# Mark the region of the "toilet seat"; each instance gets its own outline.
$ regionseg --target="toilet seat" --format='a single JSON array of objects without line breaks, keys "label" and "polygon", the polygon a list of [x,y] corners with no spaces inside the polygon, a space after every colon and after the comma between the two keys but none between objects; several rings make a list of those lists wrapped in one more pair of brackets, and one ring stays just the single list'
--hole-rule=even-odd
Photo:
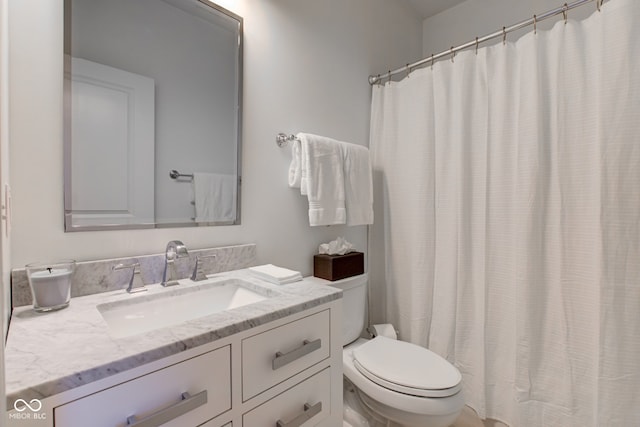
[{"label": "toilet seat", "polygon": [[385,388],[404,394],[423,397],[446,397],[454,395],[461,390],[461,373],[445,359],[425,348],[409,343],[378,336],[362,345],[353,351],[353,364],[360,373],[371,381]]}]

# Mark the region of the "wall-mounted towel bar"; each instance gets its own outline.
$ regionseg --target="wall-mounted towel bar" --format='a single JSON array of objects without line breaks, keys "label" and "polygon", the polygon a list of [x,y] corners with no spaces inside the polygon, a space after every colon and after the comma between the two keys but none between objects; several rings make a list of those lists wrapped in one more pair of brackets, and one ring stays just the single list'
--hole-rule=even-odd
[{"label": "wall-mounted towel bar", "polygon": [[284,133],[278,133],[277,137],[276,138],[276,143],[279,147],[283,147],[287,146],[291,141],[299,140],[298,139],[295,135],[288,135]]},{"label": "wall-mounted towel bar", "polygon": [[176,179],[184,177],[184,178],[188,178],[193,179],[194,175],[192,174],[182,174],[176,170],[172,170],[169,172],[169,176],[173,179]]}]

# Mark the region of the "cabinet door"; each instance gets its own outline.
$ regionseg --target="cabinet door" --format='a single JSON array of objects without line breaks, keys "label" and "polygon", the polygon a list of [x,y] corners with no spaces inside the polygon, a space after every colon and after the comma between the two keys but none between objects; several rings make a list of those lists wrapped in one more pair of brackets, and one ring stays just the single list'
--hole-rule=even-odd
[{"label": "cabinet door", "polygon": [[61,406],[54,409],[55,425],[67,427],[124,427],[137,424],[146,427],[157,426],[174,427],[197,426],[231,408],[230,346],[221,348],[88,396]]},{"label": "cabinet door", "polygon": [[331,381],[330,368],[329,367],[287,390],[279,395],[243,415],[243,427],[293,427],[303,426],[308,427],[317,425],[328,417],[331,411],[330,385]]},{"label": "cabinet door", "polygon": [[252,397],[329,357],[330,353],[330,310],[326,310],[242,340],[242,394],[245,401]]}]

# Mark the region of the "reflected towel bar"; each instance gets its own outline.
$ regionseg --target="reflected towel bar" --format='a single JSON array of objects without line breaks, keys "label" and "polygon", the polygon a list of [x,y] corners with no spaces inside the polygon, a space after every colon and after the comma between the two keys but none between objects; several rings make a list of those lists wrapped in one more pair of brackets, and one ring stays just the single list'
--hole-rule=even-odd
[{"label": "reflected towel bar", "polygon": [[183,177],[189,178],[193,180],[194,176],[193,174],[182,174],[176,170],[172,170],[169,172],[169,176],[173,179],[177,179]]}]

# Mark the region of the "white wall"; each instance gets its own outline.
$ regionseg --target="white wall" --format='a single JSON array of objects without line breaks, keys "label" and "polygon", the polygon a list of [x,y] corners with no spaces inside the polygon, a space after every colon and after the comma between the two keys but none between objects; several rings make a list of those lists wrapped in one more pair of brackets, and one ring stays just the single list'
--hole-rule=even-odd
[{"label": "white wall", "polygon": [[[565,1],[557,0],[468,0],[460,4],[431,17],[423,20],[423,53],[424,57],[439,53],[448,49],[452,46],[456,46],[501,29],[505,26],[509,26],[545,12],[562,6]],[[595,1],[591,3],[569,11],[569,19],[583,19],[596,10]],[[563,16],[559,17],[554,17],[540,23],[537,29],[541,30],[548,29]],[[534,29],[530,27],[515,33],[508,34],[507,38],[511,41],[515,40],[524,33]],[[497,40],[486,43],[491,44],[502,41]]]},{"label": "white wall", "polygon": [[[8,165],[7,150],[9,134],[8,129],[9,118],[8,113],[8,58],[9,54],[8,47],[8,0],[0,0],[0,175],[0,183],[8,182]],[[8,269],[9,265],[8,239],[0,237],[0,279],[3,285],[0,295],[0,306],[2,314],[0,316],[0,331],[2,331],[2,337],[0,344],[0,426],[6,425],[6,401],[4,375],[4,347],[6,333],[8,326],[7,322],[9,306]],[[4,227],[6,221],[0,221],[0,228]],[[0,192],[4,197],[4,189]]]},{"label": "white wall", "polygon": [[274,140],[277,133],[307,131],[361,144],[368,144],[370,90],[366,76],[419,58],[421,54],[421,22],[403,1],[371,0],[226,0],[218,3],[245,18],[245,45],[242,214],[240,226],[65,233],[63,229],[62,74],[63,66],[63,0],[21,0],[10,3],[11,33],[11,174],[14,220],[12,246],[12,266],[18,268],[31,261],[68,257],[80,260],[162,252],[168,240],[181,239],[189,248],[196,248],[253,242],[258,244],[258,262],[270,262],[300,270],[304,274],[312,274],[312,257],[319,244],[344,234],[359,250],[366,250],[366,227],[308,227],[306,199],[287,187],[287,171],[290,159],[289,150],[277,148]]},{"label": "white wall", "polygon": [[[9,101],[8,93],[9,83],[9,62],[8,0],[0,0],[0,185],[6,188],[0,188],[0,203],[3,207],[1,211],[4,218],[0,219],[0,233],[6,233],[7,229],[7,222],[12,219],[7,217],[7,207],[5,202],[7,198],[7,189],[4,185],[9,182]],[[8,320],[10,307],[9,275],[10,259],[10,241],[6,234],[0,238],[0,280],[3,285],[3,289],[0,293],[0,307],[3,313],[2,320]],[[2,330],[5,337],[8,327],[8,322],[4,322]],[[3,408],[0,402],[0,410]]]}]

